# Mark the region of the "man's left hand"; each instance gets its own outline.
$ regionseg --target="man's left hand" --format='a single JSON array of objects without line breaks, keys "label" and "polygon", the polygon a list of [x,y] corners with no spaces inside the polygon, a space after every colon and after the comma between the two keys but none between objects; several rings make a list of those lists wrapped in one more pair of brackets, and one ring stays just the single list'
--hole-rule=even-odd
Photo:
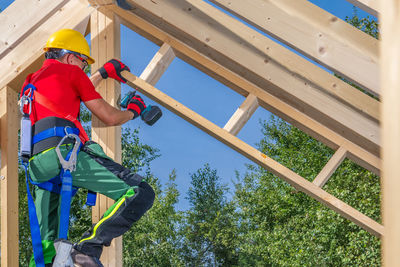
[{"label": "man's left hand", "polygon": [[126,83],[126,79],[122,77],[121,72],[125,70],[130,71],[129,67],[120,61],[116,59],[111,59],[113,60],[110,60],[106,63],[99,69],[99,73],[100,73],[103,79],[105,79],[109,77],[121,82]]}]

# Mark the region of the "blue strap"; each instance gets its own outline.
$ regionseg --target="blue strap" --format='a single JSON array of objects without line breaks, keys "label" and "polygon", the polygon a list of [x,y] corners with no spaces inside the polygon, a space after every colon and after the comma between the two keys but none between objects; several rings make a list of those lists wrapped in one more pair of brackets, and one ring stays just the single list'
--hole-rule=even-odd
[{"label": "blue strap", "polygon": [[78,128],[60,127],[54,127],[45,130],[37,134],[33,137],[32,144],[35,144],[45,139],[57,136],[59,137],[63,137],[66,135],[66,131],[68,133],[72,133],[78,135],[79,135],[79,130]]},{"label": "blue strap", "polygon": [[94,206],[96,205],[96,201],[97,193],[92,191],[88,191],[87,196],[86,205],[90,206]]},{"label": "blue strap", "polygon": [[23,89],[22,94],[24,94],[26,90],[30,89],[33,91],[31,91],[29,96],[32,101],[33,97],[33,93],[36,89],[36,88],[32,83],[28,83]]},{"label": "blue strap", "polygon": [[69,170],[65,170],[65,172],[62,168],[60,176],[61,175],[62,178],[61,197],[61,207],[60,205],[61,210],[60,219],[59,234],[59,238],[64,239],[68,239],[69,220],[70,210],[72,195],[72,176]]},{"label": "blue strap", "polygon": [[59,194],[61,189],[61,180],[59,176],[59,174],[51,179],[45,182],[36,182],[30,179],[30,183],[37,186],[42,189],[55,193]]},{"label": "blue strap", "polygon": [[[60,204],[61,212],[60,217],[59,234],[59,238],[64,239],[68,239],[69,220],[71,201],[73,195],[72,176],[70,170],[61,169],[60,177],[62,182],[61,191],[61,206]],[[68,161],[71,155],[72,151],[71,149],[64,160]],[[77,153],[79,153],[82,144],[80,144],[79,148]]]},{"label": "blue strap", "polygon": [[30,224],[32,243],[33,250],[36,267],[45,267],[43,252],[43,249],[41,239],[40,228],[36,212],[36,209],[33,198],[30,191],[29,184],[29,180],[28,165],[26,164],[21,164],[24,166],[26,179],[26,183],[28,199],[29,220]]}]

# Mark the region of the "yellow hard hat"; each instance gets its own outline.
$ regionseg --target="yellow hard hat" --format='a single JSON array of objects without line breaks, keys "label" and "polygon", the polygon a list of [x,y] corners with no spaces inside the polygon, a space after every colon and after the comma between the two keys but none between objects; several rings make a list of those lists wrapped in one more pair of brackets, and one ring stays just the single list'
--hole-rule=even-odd
[{"label": "yellow hard hat", "polygon": [[75,30],[69,29],[62,29],[52,34],[47,41],[46,45],[44,49],[46,51],[52,48],[64,49],[75,52],[84,55],[88,58],[87,60],[88,64],[92,64],[96,61],[90,56],[90,49],[89,45],[83,35],[79,32]]}]

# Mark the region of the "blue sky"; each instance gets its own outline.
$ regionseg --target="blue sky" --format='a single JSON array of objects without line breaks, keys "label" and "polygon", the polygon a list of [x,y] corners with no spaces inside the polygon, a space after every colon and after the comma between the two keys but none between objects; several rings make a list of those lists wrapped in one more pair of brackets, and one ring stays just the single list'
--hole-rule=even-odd
[{"label": "blue sky", "polygon": [[[202,167],[208,162],[212,168],[216,169],[223,182],[233,189],[231,181],[236,179],[235,170],[242,174],[246,171],[245,164],[252,163],[241,155],[189,123],[162,107],[163,116],[156,124],[150,127],[139,120],[128,122],[125,127],[140,128],[139,137],[143,143],[156,147],[160,150],[161,157],[153,161],[151,165],[151,170],[160,180],[163,185],[168,181],[168,177],[172,170],[176,169],[177,177],[176,182],[181,195],[178,209],[183,210],[188,208],[188,202],[185,197],[190,184],[190,174]],[[156,86],[156,87],[222,128],[231,116],[244,100],[242,96],[199,71],[176,57]],[[157,51],[159,47],[124,26],[121,26],[121,58],[131,69],[134,74],[139,76]],[[262,138],[259,121],[270,119],[270,113],[262,108],[258,108],[252,117],[238,135],[239,138],[253,146]],[[310,1],[342,19],[353,14],[353,6],[345,0],[312,0]],[[0,0],[0,9],[4,10],[13,0]],[[126,85],[122,85],[123,95],[132,89]],[[362,17],[369,15],[358,9],[358,15]],[[157,104],[145,97],[145,102],[152,105]]]}]

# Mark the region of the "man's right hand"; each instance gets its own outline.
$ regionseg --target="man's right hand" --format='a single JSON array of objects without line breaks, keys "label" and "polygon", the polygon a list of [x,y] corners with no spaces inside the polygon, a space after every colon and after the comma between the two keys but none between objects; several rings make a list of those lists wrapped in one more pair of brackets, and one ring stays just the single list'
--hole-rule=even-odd
[{"label": "man's right hand", "polygon": [[146,108],[146,106],[144,102],[140,96],[138,95],[134,95],[129,102],[128,107],[127,105],[127,110],[131,111],[134,115],[135,116],[131,119],[134,119],[140,115]]},{"label": "man's right hand", "polygon": [[129,67],[120,61],[116,59],[111,59],[113,60],[110,60],[106,63],[98,70],[101,75],[103,79],[105,79],[109,77],[121,82],[126,83],[126,79],[122,77],[121,72],[124,70],[130,71]]}]

